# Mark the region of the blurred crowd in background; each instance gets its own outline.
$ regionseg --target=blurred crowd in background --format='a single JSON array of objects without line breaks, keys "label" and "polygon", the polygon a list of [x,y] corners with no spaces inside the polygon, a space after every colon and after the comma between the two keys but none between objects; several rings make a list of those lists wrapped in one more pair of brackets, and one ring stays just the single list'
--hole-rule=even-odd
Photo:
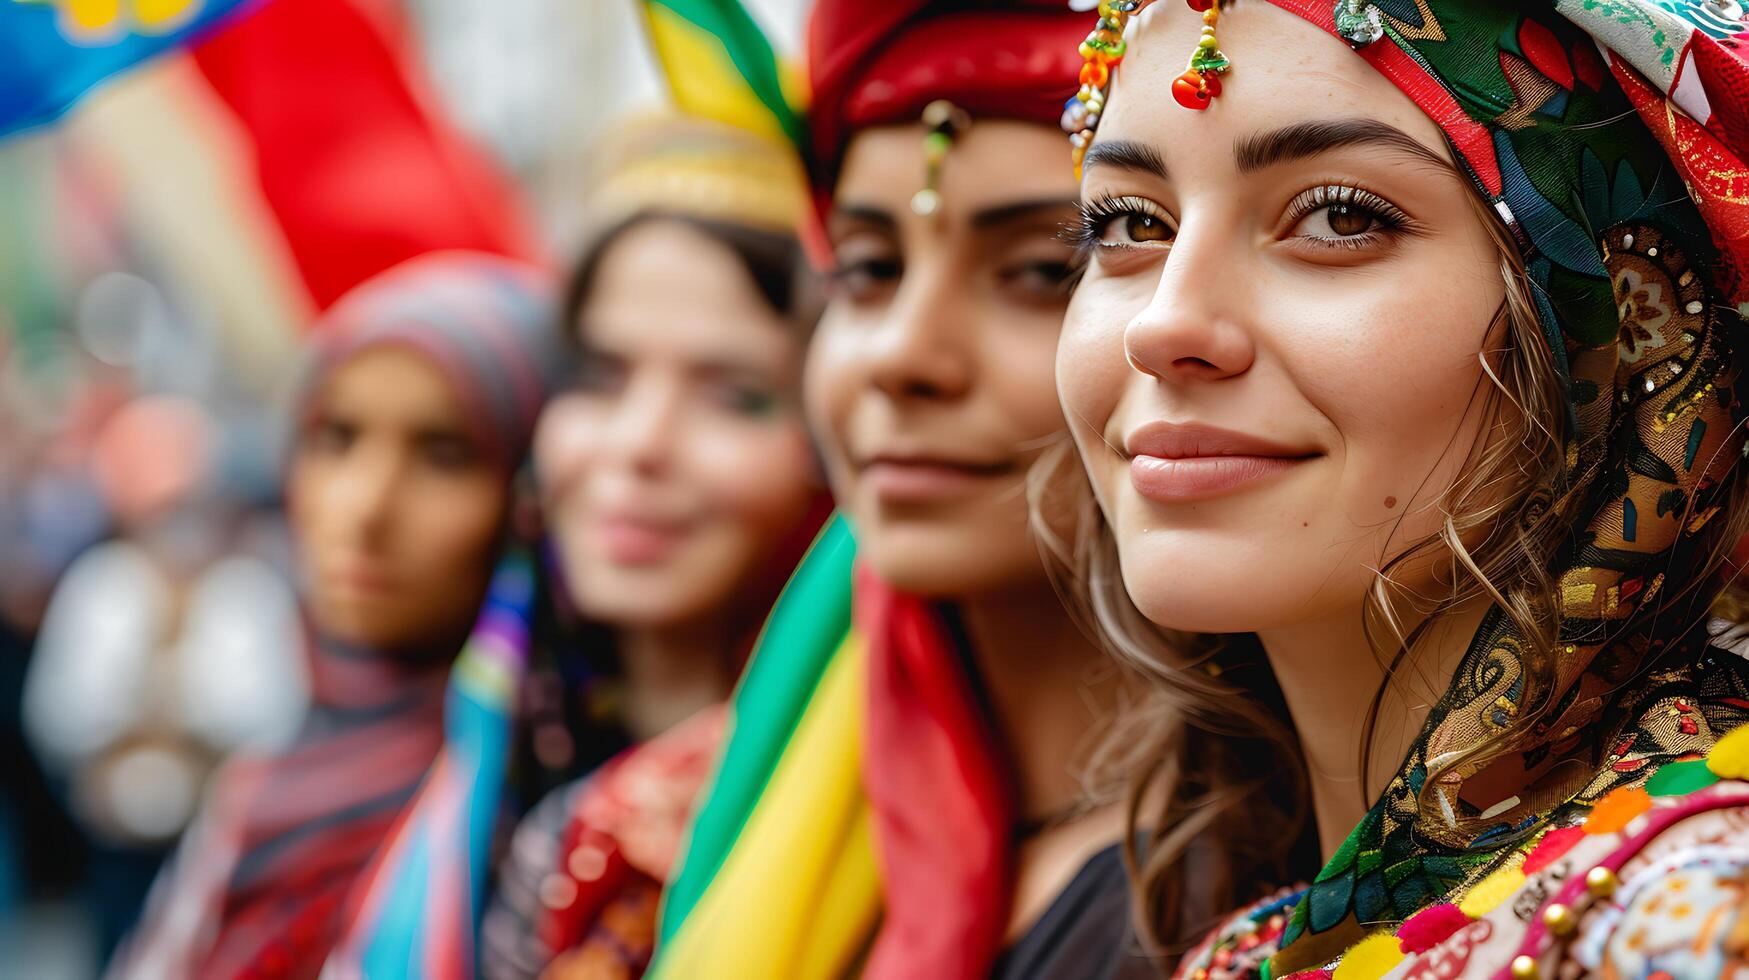
[{"label": "blurred crowd in background", "polygon": [[[484,247],[515,237],[523,251],[565,257],[590,219],[582,194],[598,147],[633,113],[666,97],[631,0],[362,0],[310,4],[302,31],[264,23],[152,61],[103,86],[62,118],[0,140],[0,743],[0,977],[92,977],[136,917],[157,868],[196,812],[204,780],[221,758],[242,746],[282,743],[301,719],[309,688],[280,487],[301,336],[317,310],[366,272],[418,251],[419,221],[463,223]],[[406,240],[362,242],[342,255],[325,254],[320,209],[299,208],[296,167],[335,163],[301,159],[295,148],[315,118],[405,129],[411,155],[464,155],[439,171],[481,195],[450,214],[414,214]],[[350,186],[320,188],[326,207],[420,211],[420,204],[384,199],[385,174],[368,172]],[[801,0],[768,0],[748,5],[779,40],[801,31]],[[387,52],[410,104],[395,103],[393,79],[348,90],[332,79],[378,71],[371,44]],[[251,174],[240,137],[282,158],[281,170]],[[353,17],[356,36],[324,34],[323,18]]]}]

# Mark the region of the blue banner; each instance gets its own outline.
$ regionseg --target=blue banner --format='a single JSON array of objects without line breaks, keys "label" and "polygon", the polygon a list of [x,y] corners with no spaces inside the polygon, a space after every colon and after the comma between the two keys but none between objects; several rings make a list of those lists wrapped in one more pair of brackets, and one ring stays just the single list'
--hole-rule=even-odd
[{"label": "blue banner", "polygon": [[53,120],[98,83],[149,58],[189,41],[257,0],[0,0],[0,136]]}]

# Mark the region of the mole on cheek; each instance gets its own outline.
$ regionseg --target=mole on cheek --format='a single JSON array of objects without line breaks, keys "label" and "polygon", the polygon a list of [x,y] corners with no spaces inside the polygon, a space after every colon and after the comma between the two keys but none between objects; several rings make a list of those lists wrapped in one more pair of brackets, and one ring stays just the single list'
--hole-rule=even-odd
[{"label": "mole on cheek", "polygon": [[1397,503],[1397,498],[1394,496],[1387,496],[1384,501],[1384,506],[1388,508],[1394,508]]}]

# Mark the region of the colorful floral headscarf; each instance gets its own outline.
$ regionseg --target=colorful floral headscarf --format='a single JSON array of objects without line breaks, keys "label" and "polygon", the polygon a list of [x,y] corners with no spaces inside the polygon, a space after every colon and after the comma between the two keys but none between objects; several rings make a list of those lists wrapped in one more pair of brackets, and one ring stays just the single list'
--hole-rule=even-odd
[{"label": "colorful floral headscarf", "polygon": [[[1492,0],[1271,0],[1348,42],[1441,126],[1468,175],[1520,243],[1543,330],[1567,393],[1566,466],[1560,483],[1536,491],[1533,520],[1553,509],[1577,529],[1550,566],[1561,596],[1559,636],[1551,665],[1498,607],[1490,613],[1395,779],[1320,874],[1287,923],[1274,974],[1326,962],[1374,924],[1401,920],[1484,871],[1563,807],[1589,805],[1617,786],[1643,779],[1660,765],[1699,751],[1749,716],[1738,671],[1719,668],[1692,630],[1719,584],[1698,579],[1744,448],[1737,386],[1749,235],[1749,74],[1742,13],[1731,0],[1561,0],[1523,3]],[[1120,24],[1136,4],[1107,0],[1100,13]]]},{"label": "colorful floral headscarf", "polygon": [[1493,856],[1538,828],[1558,806],[1590,803],[1711,741],[1745,719],[1741,679],[1717,668],[1691,628],[1718,586],[1693,580],[1744,449],[1737,386],[1749,224],[1749,66],[1734,36],[1746,29],[1729,3],[1566,0],[1551,3],[1277,0],[1277,5],[1337,34],[1337,15],[1355,7],[1383,33],[1357,50],[1440,123],[1475,183],[1517,238],[1534,286],[1539,316],[1568,395],[1567,464],[1562,484],[1539,491],[1547,506],[1571,513],[1577,530],[1554,561],[1562,604],[1555,662],[1547,665],[1500,609],[1490,613],[1399,773],[1316,881],[1288,925],[1279,967],[1319,960],[1356,937],[1360,923],[1400,920],[1488,865]]}]

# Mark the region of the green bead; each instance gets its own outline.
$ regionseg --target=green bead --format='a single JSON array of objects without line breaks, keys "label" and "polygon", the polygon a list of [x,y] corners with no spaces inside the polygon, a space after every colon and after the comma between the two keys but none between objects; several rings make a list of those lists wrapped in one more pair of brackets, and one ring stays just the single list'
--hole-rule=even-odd
[{"label": "green bead", "polygon": [[1223,73],[1231,67],[1231,61],[1219,50],[1211,50],[1199,47],[1193,54],[1190,64],[1190,68],[1200,72]]},{"label": "green bead", "polygon": [[945,155],[951,146],[952,138],[946,133],[937,131],[928,133],[924,139],[925,152],[937,156]]},{"label": "green bead", "polygon": [[1706,760],[1702,759],[1667,764],[1656,771],[1648,780],[1645,787],[1648,794],[1654,797],[1682,796],[1714,785],[1720,780],[1707,766]]}]

